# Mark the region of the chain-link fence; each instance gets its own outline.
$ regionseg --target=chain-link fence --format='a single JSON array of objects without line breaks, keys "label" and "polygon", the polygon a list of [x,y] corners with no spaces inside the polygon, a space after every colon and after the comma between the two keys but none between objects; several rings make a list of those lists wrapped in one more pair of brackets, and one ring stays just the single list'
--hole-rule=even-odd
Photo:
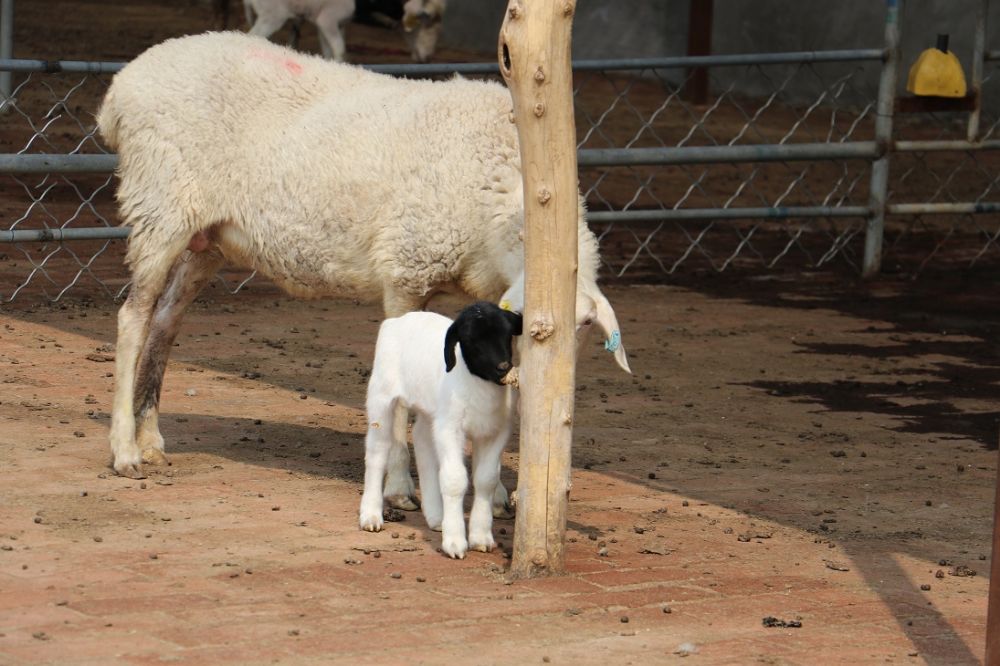
[{"label": "chain-link fence", "polygon": [[[1000,56],[985,49],[985,21],[980,21],[971,94],[963,99],[939,101],[896,99],[899,55],[895,2],[888,2],[885,45],[865,50],[577,62],[574,69],[581,188],[589,205],[591,226],[600,237],[606,278],[655,280],[676,272],[840,268],[869,274],[880,269],[918,272],[931,265],[970,265],[998,256],[1000,227],[989,213],[1000,209],[989,200],[998,184],[999,116],[982,107],[983,92],[998,83],[994,65]],[[11,93],[2,99],[0,142],[0,229],[0,299],[59,298],[68,292],[119,296],[128,282],[122,262],[124,230],[117,227],[111,171],[116,161],[95,135],[94,113],[118,64],[0,60],[0,69],[14,74]],[[496,76],[495,64],[381,66],[374,69],[410,76],[442,76],[458,70],[468,76]],[[688,81],[700,71],[708,71],[710,96],[692,101]],[[246,272],[221,276],[231,291],[246,282]]]}]

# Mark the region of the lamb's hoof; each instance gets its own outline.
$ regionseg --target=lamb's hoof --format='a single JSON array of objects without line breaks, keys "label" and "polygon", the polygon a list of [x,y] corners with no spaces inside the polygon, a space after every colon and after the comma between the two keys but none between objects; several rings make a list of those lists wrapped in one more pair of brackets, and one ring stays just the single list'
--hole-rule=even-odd
[{"label": "lamb's hoof", "polygon": [[121,476],[133,479],[143,479],[147,477],[142,470],[141,464],[136,463],[134,464],[118,464],[114,465],[114,469],[117,474]]},{"label": "lamb's hoof", "polygon": [[361,529],[368,532],[380,532],[383,528],[383,524],[381,520],[377,520],[370,518],[362,518],[359,522]]},{"label": "lamb's hoof", "polygon": [[420,509],[420,504],[416,497],[405,495],[393,495],[384,497],[386,503],[391,507],[406,511],[416,511]]},{"label": "lamb's hoof", "polygon": [[142,462],[153,465],[169,465],[169,462],[163,451],[155,448],[152,448],[143,450],[142,455]]},{"label": "lamb's hoof", "polygon": [[469,550],[472,550],[485,553],[490,553],[495,547],[495,543],[491,536],[487,539],[477,539],[470,537],[469,544]]},{"label": "lamb's hoof", "polygon": [[445,537],[442,542],[442,550],[445,554],[454,559],[464,559],[468,546],[466,539],[462,537],[451,539]]},{"label": "lamb's hoof", "polygon": [[515,518],[515,508],[513,504],[509,503],[504,503],[506,504],[492,506],[492,514],[495,519],[509,520]]}]

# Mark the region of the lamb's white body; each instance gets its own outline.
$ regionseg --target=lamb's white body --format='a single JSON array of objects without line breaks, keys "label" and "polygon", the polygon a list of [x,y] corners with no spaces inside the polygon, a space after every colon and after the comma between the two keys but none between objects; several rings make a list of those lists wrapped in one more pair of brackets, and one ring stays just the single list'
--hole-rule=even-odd
[{"label": "lamb's white body", "polygon": [[[383,479],[392,447],[405,443],[405,434],[394,427],[396,410],[401,407],[416,415],[412,433],[421,491],[422,509],[429,527],[443,531],[442,550],[452,557],[463,558],[467,549],[490,551],[495,545],[492,533],[492,500],[499,483],[500,457],[510,437],[516,401],[514,389],[488,382],[470,373],[456,348],[456,367],[446,373],[442,350],[447,330],[453,321],[436,313],[414,312],[384,321],[380,327],[367,397],[368,429],[366,439],[365,484],[360,509],[360,527],[373,532],[383,529]],[[472,449],[474,497],[466,540],[462,503],[468,481],[462,451],[467,440]]]},{"label": "lamb's white body", "polygon": [[[254,268],[297,296],[345,295],[382,302],[387,317],[423,308],[436,292],[459,291],[494,303],[523,274],[523,201],[518,145],[509,92],[499,84],[458,79],[441,82],[402,80],[302,54],[241,33],[209,33],[166,41],[140,55],[115,76],[97,118],[102,136],[120,155],[118,198],[123,221],[133,227],[127,255],[133,278],[132,290],[119,315],[116,385],[110,440],[118,473],[141,476],[140,462],[163,462],[163,440],[157,428],[158,399],[166,359],[183,311],[206,281],[225,263]],[[597,243],[580,206],[577,311],[595,319],[608,337],[619,329],[613,311],[596,284]],[[412,480],[394,463],[386,489],[412,490]],[[624,349],[617,349],[616,360],[627,370]]]}]

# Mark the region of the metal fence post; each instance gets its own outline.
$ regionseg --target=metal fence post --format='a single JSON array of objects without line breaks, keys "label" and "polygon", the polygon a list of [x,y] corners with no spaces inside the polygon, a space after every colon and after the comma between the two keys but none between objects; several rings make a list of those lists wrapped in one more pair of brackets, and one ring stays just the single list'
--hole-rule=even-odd
[{"label": "metal fence post", "polygon": [[975,28],[971,80],[971,91],[974,96],[975,106],[969,117],[967,135],[967,140],[971,142],[977,142],[979,133],[982,103],[982,85],[984,65],[986,54],[986,34],[989,0],[981,0],[977,9],[976,24]]},{"label": "metal fence post", "polygon": [[870,278],[880,272],[892,137],[894,105],[900,55],[899,13],[903,0],[886,0],[885,53],[878,91],[875,139],[882,155],[873,162],[869,198],[871,212],[867,222],[862,273],[863,277]]},{"label": "metal fence post", "polygon": [[[13,18],[14,0],[0,0],[0,59],[11,59],[13,52]],[[12,93],[12,73],[4,70],[0,75],[0,113],[6,112],[8,108],[8,101]]]}]

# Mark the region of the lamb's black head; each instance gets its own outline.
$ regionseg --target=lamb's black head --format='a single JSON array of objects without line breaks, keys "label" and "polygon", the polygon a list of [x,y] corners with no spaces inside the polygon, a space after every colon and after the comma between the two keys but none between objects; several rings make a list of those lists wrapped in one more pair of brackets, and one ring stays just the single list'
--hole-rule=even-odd
[{"label": "lamb's black head", "polygon": [[512,348],[512,336],[522,334],[522,318],[520,314],[504,310],[491,302],[481,301],[467,307],[461,311],[446,333],[444,351],[446,370],[450,372],[456,364],[455,345],[460,344],[464,362],[472,374],[490,382],[499,383],[513,365]]}]

